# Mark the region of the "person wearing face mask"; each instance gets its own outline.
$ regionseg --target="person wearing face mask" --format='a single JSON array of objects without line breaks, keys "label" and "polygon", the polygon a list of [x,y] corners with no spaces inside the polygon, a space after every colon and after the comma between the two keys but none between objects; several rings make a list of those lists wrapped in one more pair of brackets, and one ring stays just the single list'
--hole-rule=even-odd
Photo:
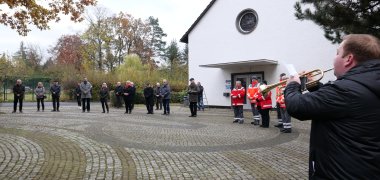
[{"label": "person wearing face mask", "polygon": [[61,87],[58,83],[58,80],[55,80],[53,83],[52,87],[51,85],[50,91],[52,96],[53,110],[51,111],[56,112],[57,110],[57,112],[61,111],[59,110],[60,104],[59,100],[60,102]]},{"label": "person wearing face mask", "polygon": [[243,106],[245,94],[245,90],[243,86],[242,88],[241,81],[237,81],[235,82],[235,86],[232,90],[231,93],[231,97],[232,105],[234,112],[234,119],[233,123],[237,123],[242,124],[244,123]]},{"label": "person wearing face mask", "polygon": [[160,93],[163,98],[163,103],[164,113],[161,115],[170,115],[170,106],[171,90],[167,80],[165,79],[163,79],[163,85],[160,90]]},{"label": "person wearing face mask", "polygon": [[103,111],[101,112],[104,113],[107,111],[107,113],[109,113],[109,109],[108,102],[110,96],[109,94],[109,90],[106,83],[103,83],[99,93],[100,95],[100,99]]},{"label": "person wearing face mask", "polygon": [[46,96],[45,95],[45,89],[42,83],[43,82],[38,82],[37,86],[34,91],[36,96],[37,102],[37,111],[40,111],[40,107],[42,106],[42,110],[43,112],[45,108],[44,104],[44,100]]},{"label": "person wearing face mask", "polygon": [[90,112],[90,101],[92,97],[91,90],[92,92],[92,86],[90,82],[87,81],[89,80],[85,77],[83,81],[80,85],[81,94],[82,102],[82,112],[85,112],[87,109],[87,112]]},{"label": "person wearing face mask", "polygon": [[19,102],[19,112],[22,113],[24,95],[25,93],[25,86],[22,85],[22,82],[19,78],[16,82],[16,83],[13,88],[14,98],[14,108],[12,112],[12,113],[16,113],[17,109],[17,105]]},{"label": "person wearing face mask", "polygon": [[377,37],[367,34],[350,34],[345,36],[339,46],[333,63],[334,67],[334,73],[337,79],[324,84],[320,83],[316,86],[312,87],[308,87],[308,92],[304,93],[301,90],[301,83],[299,75],[295,74],[288,79],[284,94],[286,107],[289,114],[299,120],[311,120],[309,160],[309,179],[380,179],[380,132],[379,134],[380,125],[380,41]]}]

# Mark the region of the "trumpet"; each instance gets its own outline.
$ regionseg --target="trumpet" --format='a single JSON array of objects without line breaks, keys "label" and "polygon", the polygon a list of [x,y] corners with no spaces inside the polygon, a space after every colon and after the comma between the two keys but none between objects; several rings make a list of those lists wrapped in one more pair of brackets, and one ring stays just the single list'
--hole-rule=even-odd
[{"label": "trumpet", "polygon": [[[300,78],[309,78],[314,77],[319,75],[320,76],[316,79],[312,81],[308,82],[305,83],[306,87],[307,88],[309,88],[317,85],[319,81],[323,78],[324,74],[325,73],[334,69],[335,68],[330,68],[330,69],[323,71],[321,69],[317,69],[303,73],[299,74]],[[262,94],[266,94],[267,93],[273,89],[279,86],[284,85],[287,83],[287,79],[277,83],[269,85],[263,85],[259,86],[259,88]],[[302,89],[302,91],[305,91],[306,89]]]}]

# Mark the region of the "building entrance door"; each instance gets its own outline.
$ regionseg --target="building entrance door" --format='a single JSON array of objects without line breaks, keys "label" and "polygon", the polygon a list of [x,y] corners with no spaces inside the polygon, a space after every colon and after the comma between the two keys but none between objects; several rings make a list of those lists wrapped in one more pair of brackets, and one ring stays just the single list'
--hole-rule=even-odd
[{"label": "building entrance door", "polygon": [[238,74],[232,74],[232,81],[233,81],[231,86],[232,86],[233,89],[235,86],[236,81],[241,81],[242,85],[242,87],[244,87],[246,92],[245,95],[243,108],[246,109],[251,109],[250,103],[248,98],[247,97],[247,90],[249,86],[251,83],[251,78],[252,76],[256,76],[257,77],[259,82],[262,82],[263,78],[263,73],[240,73]]}]

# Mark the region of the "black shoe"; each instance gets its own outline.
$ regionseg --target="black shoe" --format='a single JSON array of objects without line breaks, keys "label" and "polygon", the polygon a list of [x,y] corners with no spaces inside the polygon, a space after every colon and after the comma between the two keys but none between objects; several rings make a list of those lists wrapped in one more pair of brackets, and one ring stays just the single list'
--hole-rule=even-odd
[{"label": "black shoe", "polygon": [[244,120],[239,120],[239,124],[243,124],[244,122]]},{"label": "black shoe", "polygon": [[274,125],[274,127],[281,128],[283,127],[283,124],[278,124]]},{"label": "black shoe", "polygon": [[19,112],[22,113],[24,112],[20,110]]},{"label": "black shoe", "polygon": [[104,113],[105,113],[105,111],[101,112]]},{"label": "black shoe", "polygon": [[57,110],[51,110],[51,112],[55,112]]},{"label": "black shoe", "polygon": [[163,115],[168,115],[166,113],[162,113],[164,114],[160,114]]},{"label": "black shoe", "polygon": [[39,110],[38,108],[37,112],[41,111]]},{"label": "black shoe", "polygon": [[238,123],[240,121],[237,119],[232,122],[234,123]]},{"label": "black shoe", "polygon": [[193,115],[189,115],[191,116],[187,116],[190,117],[195,117]]},{"label": "black shoe", "polygon": [[128,112],[123,113],[126,114],[128,114]]},{"label": "black shoe", "polygon": [[12,113],[16,113],[16,111],[12,111]]},{"label": "black shoe", "polygon": [[260,125],[260,127],[265,128],[270,128],[268,126]]},{"label": "black shoe", "polygon": [[292,132],[291,128],[285,128],[280,131],[282,133],[291,133]]}]

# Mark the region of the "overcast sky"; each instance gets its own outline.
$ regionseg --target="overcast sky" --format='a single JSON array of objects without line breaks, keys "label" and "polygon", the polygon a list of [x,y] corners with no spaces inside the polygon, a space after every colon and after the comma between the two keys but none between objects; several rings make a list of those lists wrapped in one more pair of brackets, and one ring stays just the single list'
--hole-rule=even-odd
[{"label": "overcast sky", "polygon": [[[136,18],[140,18],[144,20],[151,16],[159,19],[159,23],[160,25],[168,36],[164,40],[168,42],[168,43],[173,39],[179,40],[210,2],[212,0],[98,0],[98,5],[107,9],[111,14],[116,14],[121,11],[130,14]],[[1,38],[0,39],[0,55],[4,52],[9,55],[11,55],[19,49],[20,43],[22,41],[27,44],[39,45],[46,57],[46,49],[53,47],[61,35],[70,34],[81,33],[85,30],[86,22],[74,23],[67,20],[69,18],[64,18],[58,23],[50,23],[51,30],[41,31],[32,27],[32,32],[29,32],[27,37],[22,37],[15,31],[3,25],[0,25]]]}]

